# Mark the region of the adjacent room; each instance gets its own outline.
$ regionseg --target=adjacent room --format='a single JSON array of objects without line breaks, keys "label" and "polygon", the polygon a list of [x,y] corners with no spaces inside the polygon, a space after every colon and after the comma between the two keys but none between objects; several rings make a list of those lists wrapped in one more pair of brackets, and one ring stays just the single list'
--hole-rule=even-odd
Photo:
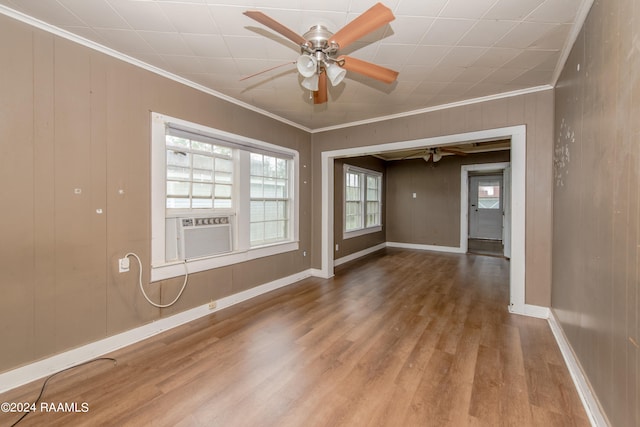
[{"label": "adjacent room", "polygon": [[302,426],[549,425],[636,426],[640,424],[640,126],[640,4],[632,0],[435,0],[341,1],[313,5],[297,1],[121,0],[0,0],[0,172],[3,176],[1,233],[0,378],[0,425],[147,425]]}]

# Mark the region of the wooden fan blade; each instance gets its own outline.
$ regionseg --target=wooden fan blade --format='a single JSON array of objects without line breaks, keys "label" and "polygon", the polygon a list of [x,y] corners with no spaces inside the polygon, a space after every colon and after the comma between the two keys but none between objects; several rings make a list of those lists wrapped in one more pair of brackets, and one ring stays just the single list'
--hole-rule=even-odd
[{"label": "wooden fan blade", "polygon": [[260,11],[245,11],[244,14],[249,17],[271,29],[299,45],[306,44],[306,40],[301,36],[282,24]]},{"label": "wooden fan blade", "polygon": [[356,73],[361,74],[386,83],[391,83],[396,80],[399,73],[398,72],[372,63],[347,56],[341,56],[337,59],[341,64],[344,60],[342,67],[349,71],[352,71]]},{"label": "wooden fan blade", "polygon": [[459,150],[446,148],[443,147],[439,149],[443,152],[445,152],[457,155],[464,156],[468,155],[468,153],[464,152]]},{"label": "wooden fan blade", "polygon": [[399,159],[400,160],[405,160],[409,158],[413,157],[419,154],[424,154],[425,152],[425,150],[423,149],[419,149],[421,150],[416,151],[411,154],[405,156]]},{"label": "wooden fan blade", "polygon": [[239,81],[243,81],[248,79],[259,75],[273,70],[287,65],[294,64],[296,63],[294,62],[287,62],[282,64],[266,69],[262,70],[258,72],[244,77],[239,80]]},{"label": "wooden fan blade", "polygon": [[395,17],[389,8],[380,3],[378,3],[363,13],[334,34],[330,41],[337,43],[340,48],[344,48],[362,37],[394,20]]},{"label": "wooden fan blade", "polygon": [[314,104],[321,104],[327,102],[328,98],[327,91],[327,76],[325,71],[319,74],[318,90],[313,93]]}]

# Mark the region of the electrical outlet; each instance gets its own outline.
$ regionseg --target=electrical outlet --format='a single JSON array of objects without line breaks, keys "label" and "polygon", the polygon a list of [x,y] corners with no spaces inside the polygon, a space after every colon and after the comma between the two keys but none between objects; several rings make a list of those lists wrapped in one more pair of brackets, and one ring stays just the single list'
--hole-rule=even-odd
[{"label": "electrical outlet", "polygon": [[210,310],[214,310],[217,306],[217,301],[210,301],[208,306]]},{"label": "electrical outlet", "polygon": [[121,273],[128,272],[130,269],[130,261],[128,257],[126,257],[118,260],[119,272]]}]

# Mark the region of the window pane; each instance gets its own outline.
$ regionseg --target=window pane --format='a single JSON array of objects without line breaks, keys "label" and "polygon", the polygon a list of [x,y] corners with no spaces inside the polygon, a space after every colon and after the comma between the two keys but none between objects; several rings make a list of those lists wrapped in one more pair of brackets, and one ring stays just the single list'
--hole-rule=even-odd
[{"label": "window pane", "polygon": [[212,198],[213,190],[213,185],[211,184],[199,183],[193,183],[193,197],[196,198]]},{"label": "window pane", "polygon": [[268,221],[273,221],[278,219],[278,202],[274,201],[266,201],[268,202],[264,202],[264,208],[265,220]]},{"label": "window pane", "polygon": [[481,181],[478,186],[478,209],[500,209],[500,183],[497,181]]},{"label": "window pane", "polygon": [[263,189],[263,179],[260,177],[254,177],[253,175],[250,179],[250,197],[253,198],[262,198],[264,194]]},{"label": "window pane", "polygon": [[190,155],[186,152],[170,150],[167,150],[167,165],[172,165],[186,167],[190,167]]},{"label": "window pane", "polygon": [[213,170],[213,159],[212,157],[195,154],[193,156],[193,168]]},{"label": "window pane", "polygon": [[192,202],[192,208],[204,209],[205,208],[212,208],[213,206],[213,200],[209,198],[207,199],[193,199]]},{"label": "window pane", "polygon": [[174,180],[189,180],[190,176],[190,170],[188,167],[172,166],[167,166],[167,179]]},{"label": "window pane", "polygon": [[215,171],[215,182],[218,183],[222,183],[231,184],[232,182],[232,175],[231,173]]},{"label": "window pane", "polygon": [[278,229],[279,229],[277,221],[273,221],[275,222],[265,222],[264,225],[264,240],[267,241],[272,240],[276,240],[278,237]]},{"label": "window pane", "polygon": [[190,147],[190,141],[187,139],[177,137],[169,135],[166,135],[166,144],[169,146],[188,148]]},{"label": "window pane", "polygon": [[276,180],[276,197],[279,198],[286,198],[288,195],[288,191],[287,187],[288,183],[287,181],[280,180]]},{"label": "window pane", "polygon": [[264,202],[260,201],[251,201],[250,204],[250,221],[253,222],[259,222],[264,221]]},{"label": "window pane", "polygon": [[191,183],[187,182],[167,181],[167,196],[179,196],[188,197],[190,193],[190,184]]},{"label": "window pane", "polygon": [[215,158],[215,170],[217,171],[230,173],[233,169],[233,161],[228,159],[219,158]]},{"label": "window pane", "polygon": [[230,185],[219,184],[215,184],[215,196],[216,198],[220,197],[221,198],[231,198],[232,188]]},{"label": "window pane", "polygon": [[256,176],[262,176],[263,174],[263,164],[262,160],[263,156],[259,154],[253,153],[251,153],[250,158],[250,167],[251,169],[250,174]]},{"label": "window pane", "polygon": [[275,198],[276,196],[276,183],[275,179],[273,179],[265,178],[264,183],[264,197],[267,198]]},{"label": "window pane", "polygon": [[211,170],[207,170],[195,169],[193,171],[193,181],[208,182],[212,182],[213,180],[213,174]]},{"label": "window pane", "polygon": [[276,177],[277,173],[276,166],[276,158],[269,156],[263,156],[264,168],[264,176],[269,177]]},{"label": "window pane", "polygon": [[344,227],[346,231],[352,231],[381,225],[381,190],[382,178],[380,173],[376,172],[357,172],[353,170],[345,171],[344,207],[345,223]]},{"label": "window pane", "polygon": [[219,146],[213,146],[213,152],[216,154],[222,155],[227,157],[231,157],[232,155],[232,149],[227,147]]},{"label": "window pane", "polygon": [[232,200],[230,199],[214,199],[213,207],[215,208],[224,209],[228,209],[232,208]]},{"label": "window pane", "polygon": [[288,172],[287,161],[284,159],[277,159],[277,177],[285,179],[288,178]]},{"label": "window pane", "polygon": [[289,171],[289,160],[274,157],[260,154],[252,153],[250,157],[251,173],[250,179],[251,215],[251,234],[250,239],[253,245],[269,243],[287,239],[287,221],[289,217],[289,183],[288,179]]},{"label": "window pane", "polygon": [[250,238],[251,242],[260,242],[264,241],[264,224],[263,222],[259,222],[257,223],[251,223],[250,228]]},{"label": "window pane", "polygon": [[166,207],[168,208],[179,209],[190,208],[190,199],[186,198],[180,198],[168,197]]},{"label": "window pane", "polygon": [[[167,200],[166,204],[167,208],[183,209],[196,208],[232,208],[233,162],[233,149],[227,147],[215,146],[207,142],[176,137],[169,135],[165,135],[166,151]],[[214,197],[220,198],[220,201],[214,201]],[[179,198],[184,200],[173,200]]]},{"label": "window pane", "polygon": [[198,141],[192,141],[191,145],[193,150],[201,151],[210,153],[213,152],[213,147],[211,144]]},{"label": "window pane", "polygon": [[288,219],[289,215],[288,214],[288,202],[286,201],[279,201],[278,204],[278,219]]}]

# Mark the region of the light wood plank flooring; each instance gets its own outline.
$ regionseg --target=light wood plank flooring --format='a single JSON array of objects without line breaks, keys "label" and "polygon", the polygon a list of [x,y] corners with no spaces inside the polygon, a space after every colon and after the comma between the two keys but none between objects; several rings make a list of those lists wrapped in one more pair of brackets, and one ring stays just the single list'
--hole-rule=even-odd
[{"label": "light wood plank flooring", "polygon": [[[387,249],[336,268],[336,276],[329,280],[310,278],[185,325],[111,354],[119,363],[97,362],[59,375],[48,383],[43,402],[88,402],[88,413],[30,413],[19,426],[122,425],[191,426],[544,426],[590,425],[546,321],[508,314],[508,260],[495,257]],[[42,380],[1,395],[0,401],[32,401],[37,397]],[[15,413],[0,415],[0,425],[10,425],[18,418]]]}]

